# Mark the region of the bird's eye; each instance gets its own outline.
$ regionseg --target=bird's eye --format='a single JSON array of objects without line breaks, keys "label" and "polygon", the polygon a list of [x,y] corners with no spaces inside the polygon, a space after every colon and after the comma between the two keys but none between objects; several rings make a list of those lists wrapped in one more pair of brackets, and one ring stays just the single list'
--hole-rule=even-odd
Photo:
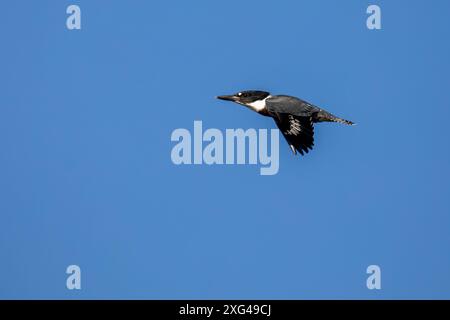
[{"label": "bird's eye", "polygon": [[238,96],[242,96],[242,93],[240,92],[236,95]]}]

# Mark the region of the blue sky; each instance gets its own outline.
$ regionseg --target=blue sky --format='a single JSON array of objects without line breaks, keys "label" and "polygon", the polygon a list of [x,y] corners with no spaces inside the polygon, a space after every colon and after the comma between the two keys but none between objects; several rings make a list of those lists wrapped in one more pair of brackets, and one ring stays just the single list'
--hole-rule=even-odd
[{"label": "blue sky", "polygon": [[[450,298],[450,152],[448,120],[450,116],[449,1],[260,1],[95,1],[11,1],[2,5],[0,32],[2,41],[0,83],[0,298],[251,299],[331,299]],[[306,157],[293,157],[286,143],[280,139],[280,172],[274,176],[260,176],[257,166],[174,166],[171,160],[171,132],[179,127],[192,130],[194,120],[202,120],[204,128],[275,128],[273,121],[236,105],[220,102],[213,97],[245,89],[260,89],[298,96],[359,124],[353,127],[320,123],[316,128],[316,148]],[[66,7],[72,3],[81,6],[82,30],[70,31],[66,29]],[[82,271],[82,290],[66,290],[66,266],[78,264]],[[378,4],[382,11],[382,30],[371,31],[366,28],[367,5]],[[373,263],[382,269],[382,290],[366,289],[366,268]]]}]

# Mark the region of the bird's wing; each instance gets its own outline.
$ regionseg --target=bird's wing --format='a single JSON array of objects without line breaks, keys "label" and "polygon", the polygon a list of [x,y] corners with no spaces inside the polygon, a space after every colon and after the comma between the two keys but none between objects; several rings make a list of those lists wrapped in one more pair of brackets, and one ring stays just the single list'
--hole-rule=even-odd
[{"label": "bird's wing", "polygon": [[298,116],[303,116],[308,117],[321,110],[320,108],[298,98],[289,96],[281,95],[276,96],[272,96],[266,100],[266,107],[269,112],[283,113],[287,113],[292,114]]},{"label": "bird's wing", "polygon": [[297,150],[302,155],[309,152],[309,150],[312,150],[314,143],[314,130],[312,117],[295,116],[295,115],[283,113],[273,113],[272,115],[278,127],[287,141],[295,155]]}]

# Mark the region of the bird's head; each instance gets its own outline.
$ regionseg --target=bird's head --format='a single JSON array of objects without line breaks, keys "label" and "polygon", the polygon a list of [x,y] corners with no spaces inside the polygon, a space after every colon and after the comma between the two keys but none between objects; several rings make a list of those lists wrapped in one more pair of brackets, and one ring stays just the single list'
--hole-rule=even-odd
[{"label": "bird's head", "polygon": [[232,95],[225,95],[219,96],[216,98],[223,100],[231,101],[251,108],[256,111],[260,111],[259,109],[265,107],[264,100],[270,96],[269,92],[253,90],[247,91],[242,91]]}]

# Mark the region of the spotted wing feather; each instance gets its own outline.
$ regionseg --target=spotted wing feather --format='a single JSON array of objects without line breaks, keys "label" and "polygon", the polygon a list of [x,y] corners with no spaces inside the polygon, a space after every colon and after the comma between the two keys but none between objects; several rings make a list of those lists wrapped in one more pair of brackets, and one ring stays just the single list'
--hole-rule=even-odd
[{"label": "spotted wing feather", "polygon": [[302,156],[310,151],[308,150],[312,150],[314,143],[314,132],[313,121],[312,117],[297,116],[290,114],[281,113],[277,113],[272,115],[278,127],[287,141],[295,155],[297,150]]}]

